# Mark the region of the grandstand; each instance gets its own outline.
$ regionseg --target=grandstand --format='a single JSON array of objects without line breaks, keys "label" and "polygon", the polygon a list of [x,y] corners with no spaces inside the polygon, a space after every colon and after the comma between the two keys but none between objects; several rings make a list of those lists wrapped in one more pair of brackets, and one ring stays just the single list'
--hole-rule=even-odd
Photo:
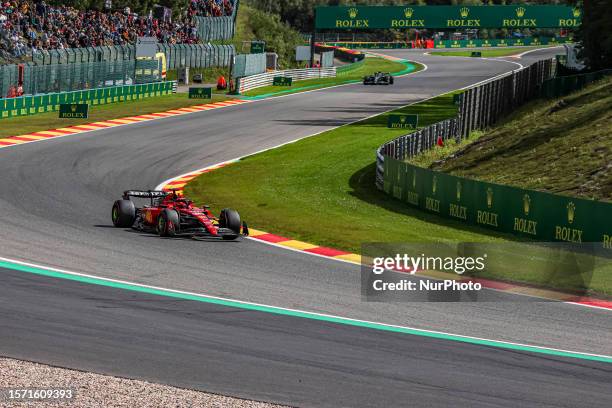
[{"label": "grandstand", "polygon": [[[222,18],[226,21],[233,22],[237,6],[237,0],[192,0],[185,6],[185,12],[174,18],[167,8],[160,18],[154,17],[152,9],[145,15],[139,15],[131,11],[129,7],[119,10],[78,10],[66,5],[52,6],[42,1],[35,2],[31,0],[11,0],[0,4],[0,55],[6,59],[27,57],[44,50],[133,44],[139,36],[155,36],[161,44],[191,44],[218,39],[229,39],[233,34],[233,27],[216,37],[209,27],[199,27],[199,25],[213,24],[214,18]],[[202,38],[198,33],[207,33],[206,38]]]},{"label": "grandstand", "polygon": [[[142,63],[136,60],[134,45],[138,37],[156,37],[158,41],[158,51],[165,54],[167,69],[177,69],[182,67],[203,68],[228,66],[235,51],[232,45],[210,45],[211,41],[233,39],[239,0],[185,0],[185,5],[180,12],[173,14],[170,9],[158,6],[139,15],[128,7],[108,10],[81,10],[65,5],[50,5],[41,0],[0,0],[0,98],[30,94],[67,91],[142,82],[134,77],[135,66]],[[154,81],[162,79],[148,76],[146,81]],[[25,63],[23,67],[18,67],[16,63]]]}]

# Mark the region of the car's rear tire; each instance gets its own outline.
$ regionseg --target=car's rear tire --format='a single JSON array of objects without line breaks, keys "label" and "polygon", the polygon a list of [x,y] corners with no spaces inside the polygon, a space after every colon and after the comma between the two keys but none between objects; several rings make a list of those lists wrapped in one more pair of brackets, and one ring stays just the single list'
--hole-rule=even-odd
[{"label": "car's rear tire", "polygon": [[389,84],[392,85],[394,84],[394,78],[392,77],[390,77]]},{"label": "car's rear tire", "polygon": [[160,214],[157,221],[157,231],[160,236],[165,237],[173,237],[179,232],[180,224],[179,215],[176,210],[165,208]]},{"label": "car's rear tire", "polygon": [[222,210],[219,219],[219,227],[226,228],[231,230],[236,234],[232,234],[224,235],[223,238],[225,240],[234,240],[238,238],[240,234],[241,225],[242,225],[239,213],[233,209],[227,208]]},{"label": "car's rear tire", "polygon": [[118,228],[127,228],[131,227],[134,223],[136,216],[136,209],[134,203],[130,200],[117,200],[113,205],[111,214],[113,225]]}]

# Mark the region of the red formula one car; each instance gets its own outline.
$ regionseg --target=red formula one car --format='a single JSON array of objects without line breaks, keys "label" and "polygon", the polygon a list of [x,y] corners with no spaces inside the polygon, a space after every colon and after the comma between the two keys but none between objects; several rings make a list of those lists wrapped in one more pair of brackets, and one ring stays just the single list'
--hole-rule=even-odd
[{"label": "red formula one car", "polygon": [[[124,192],[122,199],[115,202],[112,208],[112,221],[115,227],[122,228],[133,228],[140,231],[157,233],[161,236],[170,237],[198,237],[221,238],[225,240],[234,240],[241,236],[248,236],[248,228],[246,223],[242,222],[237,211],[230,209],[224,209],[218,218],[214,217],[207,206],[196,207],[192,201],[174,192],[158,191],[146,191],[130,190]],[[150,199],[150,204],[137,208],[132,198]]]}]

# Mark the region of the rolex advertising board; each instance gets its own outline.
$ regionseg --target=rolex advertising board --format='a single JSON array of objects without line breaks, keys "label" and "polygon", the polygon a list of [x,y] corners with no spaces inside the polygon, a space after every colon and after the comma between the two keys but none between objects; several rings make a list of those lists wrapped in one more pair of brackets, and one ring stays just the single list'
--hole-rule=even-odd
[{"label": "rolex advertising board", "polygon": [[212,88],[208,87],[201,87],[199,88],[191,87],[190,86],[188,95],[189,99],[211,99],[212,97]]},{"label": "rolex advertising board", "polygon": [[336,7],[316,7],[315,29],[393,29],[426,28],[448,29],[469,28],[551,28],[557,27],[566,28],[574,28],[579,26],[581,22],[582,10],[577,7],[549,5],[464,6],[358,6]]},{"label": "rolex advertising board", "polygon": [[59,118],[81,119],[88,118],[88,110],[89,104],[71,103],[73,104],[60,104],[59,109]]},{"label": "rolex advertising board", "polygon": [[438,215],[502,232],[513,234],[542,241],[555,241],[576,243],[601,242],[604,248],[612,249],[612,203],[588,200],[511,187],[462,178],[418,167],[387,157],[384,162],[384,191],[407,204]]},{"label": "rolex advertising board", "polygon": [[388,117],[388,128],[403,129],[408,129],[415,130],[418,125],[418,115],[414,114],[390,114]]}]

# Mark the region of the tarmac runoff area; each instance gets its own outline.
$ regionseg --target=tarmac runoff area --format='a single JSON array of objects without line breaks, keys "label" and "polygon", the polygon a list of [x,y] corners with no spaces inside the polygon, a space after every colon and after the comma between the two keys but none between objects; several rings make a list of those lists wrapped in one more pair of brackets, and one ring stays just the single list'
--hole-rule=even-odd
[{"label": "tarmac runoff area", "polygon": [[[178,407],[280,408],[284,406],[229,397],[146,382],[54,367],[41,364],[5,358],[0,358],[0,407],[43,407],[47,408],[64,407],[124,407],[129,408]],[[74,398],[70,399],[36,401],[32,400],[15,402],[6,400],[9,389],[34,389],[47,390],[52,389],[71,390]]]}]

